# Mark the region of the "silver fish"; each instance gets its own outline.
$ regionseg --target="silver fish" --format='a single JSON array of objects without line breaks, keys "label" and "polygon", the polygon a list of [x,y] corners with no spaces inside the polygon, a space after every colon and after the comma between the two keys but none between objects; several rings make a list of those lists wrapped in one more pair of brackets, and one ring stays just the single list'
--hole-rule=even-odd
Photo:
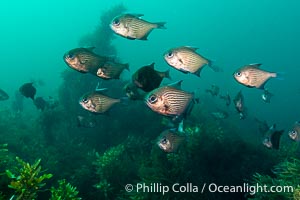
[{"label": "silver fish", "polygon": [[184,142],[185,138],[184,136],[180,136],[177,131],[173,130],[164,130],[159,137],[157,144],[161,150],[162,149],[165,152],[169,153],[173,153],[178,151],[178,149],[182,144]]},{"label": "silver fish", "polygon": [[161,29],[165,29],[165,22],[152,23],[144,20],[140,18],[144,15],[142,14],[121,14],[123,15],[116,16],[112,21],[110,25],[111,29],[117,34],[123,37],[133,40],[137,39],[142,40],[147,40],[148,35],[150,34],[152,30],[156,28]]},{"label": "silver fish", "polygon": [[199,48],[197,48],[186,46],[180,46],[182,47],[178,47],[170,49],[164,53],[164,58],[167,63],[172,67],[184,73],[192,73],[200,77],[200,73],[204,66],[207,65],[213,69],[215,71],[220,71],[220,69],[212,64],[212,62],[195,51]]},{"label": "silver fish", "polygon": [[119,79],[120,77],[120,75],[124,69],[127,69],[129,72],[129,64],[124,64],[108,61],[110,62],[106,62],[102,67],[98,68],[97,73],[96,73],[98,77],[108,80],[109,79]]},{"label": "silver fish", "polygon": [[257,122],[258,126],[259,133],[261,134],[265,134],[270,128],[270,127],[267,123],[266,121],[262,121],[256,118],[254,118],[255,122]]},{"label": "silver fish", "polygon": [[249,87],[256,87],[254,88],[264,89],[264,86],[267,81],[271,78],[273,78],[277,77],[277,73],[265,71],[265,70],[260,69],[260,66],[263,64],[250,64],[245,66],[244,66],[234,72],[233,77],[234,75],[235,80],[241,84],[246,86]]},{"label": "silver fish", "polygon": [[270,103],[271,98],[274,96],[272,93],[271,93],[266,89],[264,89],[264,92],[261,96],[264,102],[269,103]]},{"label": "silver fish", "polygon": [[245,117],[245,110],[244,101],[244,97],[242,93],[242,91],[240,91],[235,97],[233,101],[236,109],[238,112],[240,116],[240,119],[244,119]]},{"label": "silver fish", "polygon": [[205,90],[206,92],[211,94],[213,96],[217,96],[219,94],[220,88],[217,86],[213,84],[212,86],[211,84],[211,89],[207,89]]},{"label": "silver fish", "polygon": [[181,90],[181,84],[182,80],[176,83],[176,84],[165,86],[160,87],[148,93],[145,98],[145,101],[149,108],[150,108],[155,112],[156,112],[162,115],[175,117],[175,118],[183,116],[189,113],[191,110],[194,103],[194,94]]},{"label": "silver fish", "polygon": [[131,83],[127,83],[124,87],[123,89],[125,92],[127,97],[129,97],[129,99],[134,100],[143,100],[145,92],[137,87],[134,83],[130,82]]},{"label": "silver fish", "polygon": [[223,99],[225,101],[226,105],[226,106],[230,106],[231,102],[231,98],[228,92],[227,93],[226,95],[220,95],[220,99]]},{"label": "silver fish", "polygon": [[121,101],[120,99],[116,99],[103,95],[102,92],[98,91],[93,91],[83,95],[79,102],[80,105],[85,109],[93,113],[104,113],[108,111],[114,104],[122,102]]},{"label": "silver fish", "polygon": [[299,141],[300,139],[300,121],[296,121],[294,124],[293,128],[290,130],[289,130],[288,134],[291,139],[295,141]]},{"label": "silver fish", "polygon": [[82,73],[86,73],[90,72],[91,73],[96,74],[98,68],[103,66],[105,62],[109,60],[109,58],[95,54],[93,51],[95,47],[91,47],[89,48],[76,48],[69,51],[63,56],[63,58],[67,65],[73,69],[74,69]]},{"label": "silver fish", "polygon": [[224,119],[228,118],[229,114],[225,111],[218,111],[216,112],[212,112],[211,115],[212,115],[214,119],[221,120],[219,119]]},{"label": "silver fish", "polygon": [[1,89],[0,90],[0,101],[3,101],[9,99],[9,95],[4,91]]},{"label": "silver fish", "polygon": [[264,146],[270,149],[274,149],[278,150],[279,149],[280,141],[282,135],[284,131],[284,130],[277,131],[275,130],[270,129],[270,130],[267,136],[264,138],[263,143]]}]

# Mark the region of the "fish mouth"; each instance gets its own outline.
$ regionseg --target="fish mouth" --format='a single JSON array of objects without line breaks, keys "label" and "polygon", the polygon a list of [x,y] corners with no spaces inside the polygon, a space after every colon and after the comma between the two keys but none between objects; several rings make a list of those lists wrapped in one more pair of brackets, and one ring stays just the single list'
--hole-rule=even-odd
[{"label": "fish mouth", "polygon": [[161,149],[165,151],[167,150],[167,147],[163,144],[160,143],[162,142],[157,142],[157,144],[159,147]]},{"label": "fish mouth", "polygon": [[63,60],[68,64],[70,61],[69,54],[67,53],[63,55]]},{"label": "fish mouth", "polygon": [[288,132],[289,137],[294,140],[296,140],[298,136],[298,133],[296,131],[292,130]]},{"label": "fish mouth", "polygon": [[68,57],[69,53],[65,53],[63,56],[64,61],[67,57]]}]

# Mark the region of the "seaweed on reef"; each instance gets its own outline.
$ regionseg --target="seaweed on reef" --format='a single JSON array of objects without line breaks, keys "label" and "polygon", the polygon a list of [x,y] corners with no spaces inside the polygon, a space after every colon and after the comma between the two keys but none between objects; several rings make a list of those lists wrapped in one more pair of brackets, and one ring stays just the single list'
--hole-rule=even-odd
[{"label": "seaweed on reef", "polygon": [[[161,193],[133,192],[129,193],[124,190],[124,186],[128,183],[144,183],[149,186],[152,183],[160,183],[163,185],[171,185],[175,183],[188,183],[200,184],[204,182],[214,182],[218,184],[233,185],[240,185],[256,171],[265,172],[276,162],[275,155],[253,145],[242,141],[236,133],[227,131],[218,123],[212,120],[207,120],[203,123],[199,122],[196,117],[185,120],[184,127],[184,132],[186,136],[186,143],[181,147],[177,153],[167,154],[159,149],[155,142],[148,141],[154,139],[150,132],[156,132],[156,138],[162,127],[158,125],[150,129],[150,124],[145,125],[150,131],[141,137],[133,136],[120,143],[116,142],[114,147],[107,149],[103,154],[99,154],[95,162],[97,176],[100,181],[95,185],[103,198],[110,199],[162,199]],[[168,193],[163,195],[163,199],[192,199],[198,197],[198,193]],[[243,198],[243,194],[228,194],[227,198],[218,194],[206,193],[202,195],[203,199],[234,199]],[[261,159],[265,159],[264,163],[259,162]]]},{"label": "seaweed on reef", "polygon": [[113,7],[109,10],[102,14],[100,18],[100,23],[94,32],[83,37],[81,39],[79,43],[79,46],[89,46],[96,47],[96,49],[97,53],[107,55],[116,55],[116,51],[115,47],[111,44],[111,40],[115,38],[114,32],[110,29],[109,25],[114,17],[126,11],[126,7],[122,4],[120,4]]},{"label": "seaweed on reef", "polygon": [[79,192],[78,192],[76,187],[72,186],[69,182],[68,184],[64,178],[63,180],[59,180],[58,183],[59,184],[58,188],[51,187],[50,192],[51,190],[51,196],[50,200],[79,200],[82,198],[78,197]]},{"label": "seaweed on reef", "polygon": [[40,126],[41,130],[43,133],[45,138],[45,142],[48,144],[52,144],[57,141],[55,141],[55,137],[57,137],[58,129],[58,128],[62,129],[63,127],[61,126],[65,125],[69,125],[67,124],[69,123],[63,124],[65,118],[67,117],[65,113],[60,107],[57,107],[53,109],[48,109],[41,113],[38,119],[38,123]]},{"label": "seaweed on reef", "polygon": [[[12,179],[11,182],[8,186],[10,188],[14,190],[15,190],[16,199],[19,200],[31,200],[37,198],[37,194],[46,184],[44,181],[47,179],[49,179],[54,175],[50,174],[45,174],[42,170],[42,169],[40,165],[40,159],[35,162],[35,163],[31,165],[27,163],[18,157],[15,158],[20,166],[20,167],[13,170],[15,173],[11,172],[11,170],[6,170],[6,173],[9,178]],[[40,175],[40,173],[44,174]]]},{"label": "seaweed on reef", "polygon": [[[267,189],[270,189],[271,186],[278,186],[289,189],[285,191],[271,192],[259,191],[255,193],[253,199],[258,200],[267,200],[272,199],[276,200],[300,199],[300,186],[299,188],[300,182],[300,160],[296,158],[290,158],[280,163],[273,168],[272,173],[273,171],[273,176],[266,175],[262,175],[258,173],[254,173],[252,180],[253,185],[267,186]],[[292,186],[293,190],[288,187]]]},{"label": "seaweed on reef", "polygon": [[[8,144],[0,144],[0,167],[1,167],[7,162],[8,156],[8,150],[7,148]],[[1,171],[0,174],[1,176]]]},{"label": "seaweed on reef", "polygon": [[[147,150],[147,143],[144,139],[131,136],[129,136],[124,142],[118,145],[109,148],[102,154],[97,154],[97,158],[94,164],[96,167],[96,173],[99,180],[100,180],[95,186],[100,193],[101,197],[107,199],[111,199],[117,197],[119,191],[124,189],[124,185],[134,179],[138,178],[136,172],[140,163],[145,155],[145,151]],[[136,153],[139,152],[139,154]]]}]

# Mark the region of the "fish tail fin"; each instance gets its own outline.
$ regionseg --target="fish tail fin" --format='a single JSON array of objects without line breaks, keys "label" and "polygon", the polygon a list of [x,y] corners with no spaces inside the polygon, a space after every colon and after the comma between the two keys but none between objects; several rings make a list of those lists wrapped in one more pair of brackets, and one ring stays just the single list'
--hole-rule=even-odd
[{"label": "fish tail fin", "polygon": [[272,77],[273,77],[279,80],[285,80],[284,77],[285,73],[283,72],[278,72],[276,73],[272,73]]},{"label": "fish tail fin", "polygon": [[171,76],[170,75],[170,69],[166,70],[164,73],[164,77],[169,79],[172,80]]},{"label": "fish tail fin", "polygon": [[129,99],[130,101],[129,97],[121,97],[119,100],[120,103],[124,105],[129,105]]},{"label": "fish tail fin", "polygon": [[208,60],[208,64],[207,65],[215,72],[223,72],[223,69],[213,63],[215,62],[211,60]]},{"label": "fish tail fin", "polygon": [[165,22],[156,22],[158,23],[154,23],[156,24],[156,28],[161,29],[166,29],[165,24],[167,23]]},{"label": "fish tail fin", "polygon": [[77,116],[77,127],[81,127],[81,123],[82,117],[81,116]]},{"label": "fish tail fin", "polygon": [[129,71],[130,71],[129,64],[130,63],[126,63],[124,68]]},{"label": "fish tail fin", "polygon": [[183,121],[185,120],[181,119],[183,120],[178,124],[178,128],[177,129],[180,133],[184,133],[184,125]]}]

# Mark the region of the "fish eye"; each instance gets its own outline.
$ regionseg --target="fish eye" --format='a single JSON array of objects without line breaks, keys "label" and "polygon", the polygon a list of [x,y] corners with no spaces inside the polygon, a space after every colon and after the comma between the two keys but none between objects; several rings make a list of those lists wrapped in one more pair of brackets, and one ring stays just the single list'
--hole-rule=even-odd
[{"label": "fish eye", "polygon": [[292,134],[290,135],[296,135],[298,133],[294,130],[293,129],[290,133]]},{"label": "fish eye", "polygon": [[87,103],[88,101],[88,99],[87,98],[83,98],[82,101],[83,103]]},{"label": "fish eye", "polygon": [[172,58],[174,56],[173,51],[172,53],[171,51],[166,54],[166,55],[168,58]]},{"label": "fish eye", "polygon": [[69,54],[66,56],[70,59],[73,59],[75,57],[74,54]]},{"label": "fish eye", "polygon": [[161,141],[162,144],[166,144],[167,142],[167,141],[166,137],[163,137]]},{"label": "fish eye", "polygon": [[243,74],[241,72],[237,72],[236,71],[235,76],[239,77]]},{"label": "fish eye", "polygon": [[151,95],[149,99],[149,102],[152,104],[156,102],[157,102],[157,96],[155,95]]},{"label": "fish eye", "polygon": [[120,25],[120,20],[119,19],[115,19],[114,21],[113,19],[113,25],[118,26]]}]

